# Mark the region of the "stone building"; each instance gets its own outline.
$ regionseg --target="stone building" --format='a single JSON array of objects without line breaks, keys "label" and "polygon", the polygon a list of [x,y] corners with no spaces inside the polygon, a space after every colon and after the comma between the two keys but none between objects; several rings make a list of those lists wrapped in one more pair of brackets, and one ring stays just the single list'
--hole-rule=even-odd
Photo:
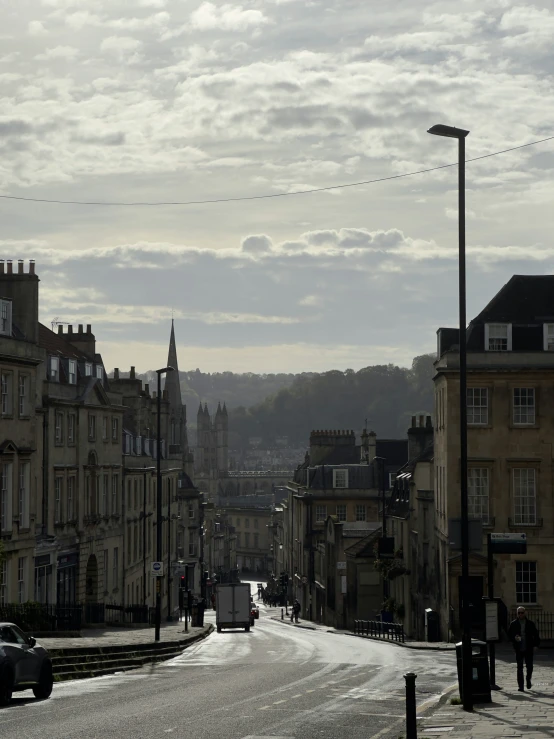
[{"label": "stone building", "polygon": [[[375,532],[380,527],[382,491],[388,488],[395,471],[407,461],[408,443],[404,440],[379,440],[374,433],[363,430],[359,446],[353,431],[313,431],[310,436],[310,449],[303,464],[299,466],[289,486],[289,497],[284,509],[284,536],[287,553],[287,570],[290,576],[290,596],[299,599],[305,617],[325,621],[330,619],[342,623],[343,614],[363,613],[364,618],[373,618],[383,602],[382,591],[377,588],[373,562],[375,558],[373,551]],[[357,556],[371,560],[371,570],[367,568],[367,576],[357,579],[354,562],[349,570],[351,580],[347,585],[350,599],[341,600],[340,616],[330,615],[329,610],[336,611],[336,600],[328,587],[327,543],[336,545],[338,540],[344,538],[346,530],[357,531],[357,540],[363,540]],[[333,527],[332,541],[328,542],[327,523],[329,516],[336,517],[332,520],[344,525],[338,533]]]},{"label": "stone building", "polygon": [[[526,533],[528,545],[526,555],[497,555],[494,577],[495,594],[502,598],[509,611],[521,604],[536,614],[554,611],[554,582],[551,576],[554,547],[553,469],[554,407],[554,276],[542,276],[513,276],[469,326],[466,333],[468,377],[467,403],[468,421],[468,487],[470,516],[481,521],[483,532],[483,550],[470,553],[470,600],[474,627],[483,622],[481,598],[486,592],[486,560],[485,537],[488,532]],[[449,551],[449,522],[460,516],[459,383],[459,332],[455,329],[440,328],[438,332],[438,356],[435,366],[435,409],[434,480],[439,571],[437,577],[443,596],[441,607],[442,633],[459,631],[459,578],[461,570],[459,553]]]},{"label": "stone building", "polygon": [[7,556],[0,565],[0,604],[25,601],[34,598],[34,555],[36,536],[42,532],[42,517],[37,520],[37,513],[41,513],[43,494],[42,463],[42,418],[36,412],[37,400],[41,393],[41,382],[37,374],[44,355],[38,345],[38,281],[33,260],[25,273],[23,260],[19,262],[17,273],[13,274],[13,263],[8,260],[7,265],[0,260],[0,368],[1,390],[0,423],[0,538]]},{"label": "stone building", "polygon": [[218,582],[229,582],[238,581],[239,575],[237,567],[236,530],[232,517],[229,513],[218,508],[212,503],[206,503],[204,507],[203,523],[204,535],[204,565],[207,576],[207,599],[213,593]]},{"label": "stone building", "polygon": [[199,489],[211,498],[224,493],[229,470],[228,455],[228,412],[224,402],[223,409],[219,403],[213,421],[212,420],[207,405],[200,404],[197,414],[197,442],[194,460],[194,477]]},{"label": "stone building", "polygon": [[271,521],[271,510],[270,506],[260,507],[235,505],[231,507],[226,506],[224,510],[234,525],[236,536],[237,568],[240,572],[267,573],[270,569],[271,562],[269,525]]}]

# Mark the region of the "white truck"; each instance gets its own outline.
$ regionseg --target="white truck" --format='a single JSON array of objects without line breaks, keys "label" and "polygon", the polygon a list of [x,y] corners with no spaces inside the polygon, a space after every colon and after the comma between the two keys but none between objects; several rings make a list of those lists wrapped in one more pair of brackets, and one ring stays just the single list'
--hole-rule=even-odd
[{"label": "white truck", "polygon": [[229,583],[227,584],[218,584],[216,588],[216,622],[217,632],[221,632],[223,628],[243,628],[249,633],[252,620],[250,602],[251,602],[250,587],[249,583]]}]

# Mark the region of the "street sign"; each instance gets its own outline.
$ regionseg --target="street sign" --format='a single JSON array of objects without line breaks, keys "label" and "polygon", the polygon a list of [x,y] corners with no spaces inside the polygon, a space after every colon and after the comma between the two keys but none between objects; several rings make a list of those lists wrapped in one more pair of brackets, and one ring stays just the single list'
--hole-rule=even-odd
[{"label": "street sign", "polygon": [[490,538],[492,554],[527,554],[527,538],[525,533],[491,533]]},{"label": "street sign", "polygon": [[485,600],[485,615],[486,637],[486,641],[499,641],[498,615],[498,601],[494,600]]},{"label": "street sign", "polygon": [[151,572],[152,576],[157,577],[162,577],[164,573],[164,567],[163,562],[152,562],[151,568]]},{"label": "street sign", "polygon": [[346,570],[347,568],[346,561],[338,561],[337,564],[337,570]]}]

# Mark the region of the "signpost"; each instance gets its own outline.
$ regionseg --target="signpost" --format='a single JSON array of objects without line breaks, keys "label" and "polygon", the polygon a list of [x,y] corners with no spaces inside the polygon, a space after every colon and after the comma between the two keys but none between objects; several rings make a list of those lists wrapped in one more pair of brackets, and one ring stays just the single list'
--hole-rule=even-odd
[{"label": "signpost", "polygon": [[525,533],[492,533],[488,535],[488,547],[492,550],[492,554],[527,554],[527,538]]},{"label": "signpost", "polygon": [[163,577],[164,571],[164,564],[165,563],[157,561],[159,562],[154,561],[151,565],[151,573],[153,577]]}]

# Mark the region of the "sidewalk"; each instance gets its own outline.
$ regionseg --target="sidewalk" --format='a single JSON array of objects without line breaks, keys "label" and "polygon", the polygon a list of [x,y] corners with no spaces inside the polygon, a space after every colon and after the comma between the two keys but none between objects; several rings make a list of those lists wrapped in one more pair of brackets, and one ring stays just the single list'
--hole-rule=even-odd
[{"label": "sidewalk", "polygon": [[[37,641],[46,648],[54,651],[71,648],[100,648],[116,646],[133,646],[154,643],[155,627],[149,627],[128,629],[124,627],[110,627],[95,629],[83,629],[80,637],[37,638]],[[176,622],[162,623],[160,633],[160,643],[169,643],[187,641],[207,632],[209,628],[209,623],[202,627],[189,627],[188,634],[184,632],[184,622],[174,621]]]},{"label": "sidewalk", "polygon": [[[517,689],[515,657],[512,662],[497,661],[496,670],[496,679],[502,690],[492,692],[492,703],[476,705],[473,712],[465,712],[461,706],[451,705],[449,700],[434,713],[422,716],[419,722],[418,735],[421,739],[433,738],[446,739],[552,739],[554,732],[554,661],[540,651],[536,654],[532,689],[520,694]],[[457,690],[451,694],[458,697]]]}]

